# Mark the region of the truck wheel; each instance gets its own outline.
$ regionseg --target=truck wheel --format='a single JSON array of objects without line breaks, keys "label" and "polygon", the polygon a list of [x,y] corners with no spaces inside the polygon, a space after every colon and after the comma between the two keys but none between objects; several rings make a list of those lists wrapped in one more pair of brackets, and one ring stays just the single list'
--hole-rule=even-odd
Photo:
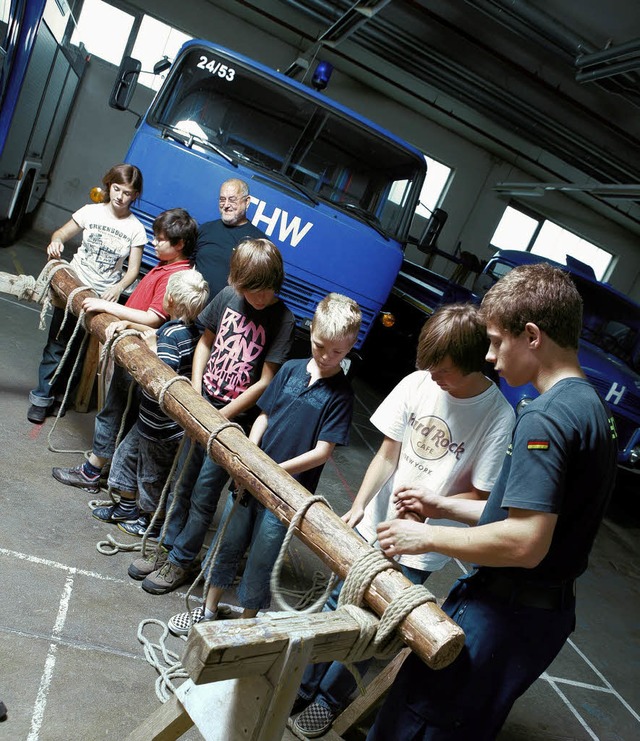
[{"label": "truck wheel", "polygon": [[33,171],[27,177],[26,181],[22,187],[18,201],[12,217],[4,220],[0,223],[0,247],[7,247],[14,243],[20,235],[27,209],[33,181]]}]

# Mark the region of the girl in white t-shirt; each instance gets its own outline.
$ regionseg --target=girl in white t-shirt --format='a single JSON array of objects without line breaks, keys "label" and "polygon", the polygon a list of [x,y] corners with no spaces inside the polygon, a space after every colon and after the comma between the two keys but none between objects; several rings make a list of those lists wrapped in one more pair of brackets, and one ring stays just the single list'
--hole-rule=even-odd
[{"label": "girl in white t-shirt", "polygon": [[[64,243],[82,231],[82,243],[69,264],[82,284],[92,287],[101,298],[117,301],[123,290],[133,283],[139,272],[146,235],[144,228],[140,222],[130,211],[130,206],[141,194],[143,183],[142,174],[137,167],[127,164],[118,164],[110,169],[101,180],[106,190],[102,202],[85,205],[73,214],[73,218],[53,233],[47,252],[49,259],[60,259],[64,250]],[[53,312],[48,338],[39,368],[38,387],[29,393],[30,406],[27,415],[28,421],[40,424],[52,411],[57,389],[52,388],[51,381],[74,329],[74,322],[67,322],[60,333],[64,311],[56,307]],[[75,362],[79,346],[69,353],[69,363]],[[60,384],[66,383],[66,373],[59,373]]]}]

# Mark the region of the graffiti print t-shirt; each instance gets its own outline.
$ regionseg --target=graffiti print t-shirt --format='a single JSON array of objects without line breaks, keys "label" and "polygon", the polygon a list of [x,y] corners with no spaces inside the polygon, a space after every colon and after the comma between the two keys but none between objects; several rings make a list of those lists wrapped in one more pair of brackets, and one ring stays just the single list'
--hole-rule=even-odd
[{"label": "graffiti print t-shirt", "polygon": [[[391,495],[399,485],[418,485],[443,496],[469,491],[473,486],[482,491],[490,491],[497,478],[507,451],[515,418],[513,410],[495,384],[477,396],[463,399],[455,398],[438,386],[427,371],[418,371],[402,380],[376,410],[370,420],[385,436],[402,444],[398,465],[395,472],[367,506],[363,519],[356,528],[370,543],[375,538],[377,524],[397,516]],[[432,571],[442,568],[449,559],[441,554],[428,553],[419,555],[405,555],[400,558],[401,563],[417,569]],[[455,526],[461,523],[444,520],[433,520],[433,524]]]},{"label": "graffiti print t-shirt", "polygon": [[71,261],[70,265],[82,283],[90,286],[100,295],[110,286],[120,281],[124,272],[124,263],[130,252],[132,247],[143,247],[147,240],[144,228],[139,220],[132,213],[124,218],[117,218],[106,203],[85,205],[73,214],[73,220],[83,229],[81,245]]},{"label": "graffiti print t-shirt", "polygon": [[295,322],[292,312],[280,301],[261,310],[256,310],[230,286],[220,291],[199,316],[199,322],[216,335],[211,354],[203,375],[203,394],[217,407],[223,406],[237,397],[260,378],[265,361],[281,365],[287,360],[292,347]]}]

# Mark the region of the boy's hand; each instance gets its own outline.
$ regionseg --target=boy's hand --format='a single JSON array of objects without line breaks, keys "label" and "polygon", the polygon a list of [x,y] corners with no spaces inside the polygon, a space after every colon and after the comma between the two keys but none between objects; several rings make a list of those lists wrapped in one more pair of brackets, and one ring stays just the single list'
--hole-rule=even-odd
[{"label": "boy's hand", "polygon": [[122,288],[117,285],[113,285],[106,288],[105,291],[101,294],[101,298],[107,301],[117,302],[122,292]]},{"label": "boy's hand", "polygon": [[441,496],[423,487],[411,486],[401,486],[394,492],[393,501],[399,516],[404,519],[411,519],[423,521],[427,518],[440,518],[439,510],[442,500]]},{"label": "boy's hand", "polygon": [[58,240],[52,240],[47,249],[47,254],[49,259],[59,259],[64,251],[64,245],[62,241]]},{"label": "boy's hand", "polygon": [[405,554],[415,555],[429,552],[428,537],[429,526],[423,523],[407,520],[396,519],[380,523],[377,528],[378,542],[383,552],[389,557]]},{"label": "boy's hand", "polygon": [[86,312],[108,312],[111,307],[113,303],[100,298],[90,297],[83,300],[82,309]]},{"label": "boy's hand", "polygon": [[359,507],[353,507],[344,514],[341,518],[346,524],[353,528],[363,519],[364,513],[364,509]]},{"label": "boy's hand", "polygon": [[150,328],[150,329],[142,333],[141,338],[146,344],[154,353],[157,352],[157,335],[155,329]]},{"label": "boy's hand", "polygon": [[113,322],[106,327],[105,332],[106,340],[109,341],[112,339],[114,335],[123,331],[124,330],[129,328],[129,322],[123,320],[119,320],[121,321]]}]

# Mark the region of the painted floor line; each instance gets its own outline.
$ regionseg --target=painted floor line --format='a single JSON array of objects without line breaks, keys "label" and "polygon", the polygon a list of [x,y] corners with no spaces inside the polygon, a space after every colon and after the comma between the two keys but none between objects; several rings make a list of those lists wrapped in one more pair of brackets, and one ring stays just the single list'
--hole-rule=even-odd
[{"label": "painted floor line", "polygon": [[[34,708],[31,726],[27,741],[37,741],[44,718],[49,692],[55,669],[57,650],[57,643],[51,643],[45,663],[45,668],[41,680]],[[64,627],[73,590],[74,574],[69,573],[64,585],[52,634],[52,638],[58,638]]]}]

